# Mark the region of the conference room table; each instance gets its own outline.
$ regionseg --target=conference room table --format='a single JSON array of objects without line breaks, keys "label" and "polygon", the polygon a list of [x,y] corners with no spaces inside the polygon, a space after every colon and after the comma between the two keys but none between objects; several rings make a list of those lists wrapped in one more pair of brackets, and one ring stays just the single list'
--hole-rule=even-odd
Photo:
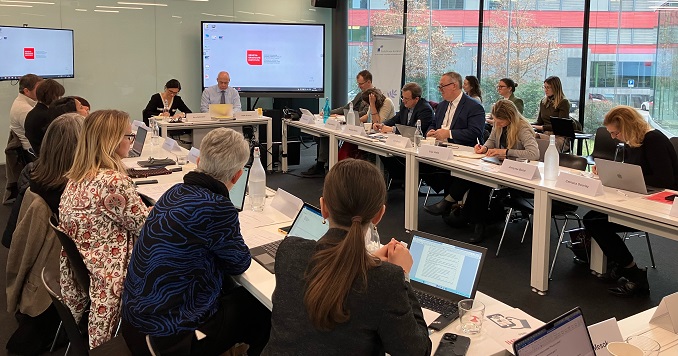
[{"label": "conference room table", "polygon": [[166,120],[157,120],[160,131],[160,135],[164,138],[168,137],[168,131],[173,130],[193,130],[193,146],[199,148],[202,138],[212,129],[221,127],[234,128],[249,126],[254,127],[254,139],[259,143],[259,125],[266,125],[266,135],[267,165],[266,170],[270,172],[273,168],[272,145],[273,140],[272,135],[272,118],[264,116],[260,117],[241,118],[230,120],[189,121],[184,118],[184,122],[170,122]]},{"label": "conference room table", "polygon": [[[554,199],[603,212],[609,215],[610,221],[678,241],[678,219],[669,216],[671,205],[648,200],[640,194],[604,187],[602,195],[591,196],[556,187],[556,181],[548,181],[543,178],[543,163],[531,162],[539,168],[541,178],[531,180],[500,173],[499,166],[476,159],[459,157],[445,160],[424,157],[413,149],[400,149],[378,141],[347,134],[343,131],[343,127],[336,129],[326,128],[319,119],[312,123],[304,123],[297,121],[283,120],[283,130],[289,125],[317,135],[328,137],[330,142],[330,168],[336,163],[339,141],[345,141],[358,144],[359,148],[383,156],[397,155],[404,157],[406,165],[405,204],[404,229],[415,231],[418,227],[418,192],[419,164],[427,164],[447,170],[454,176],[495,188],[506,187],[514,188],[534,195],[534,205],[530,286],[534,292],[543,295],[548,291],[548,272],[550,257],[551,231],[551,206]],[[592,240],[592,250],[591,269],[598,274],[604,273],[606,264],[605,258],[597,244]],[[471,147],[452,145],[452,151],[471,151]],[[288,168],[283,154],[283,171]],[[287,150],[286,143],[283,136],[283,153]],[[572,171],[561,166],[561,172]]]}]

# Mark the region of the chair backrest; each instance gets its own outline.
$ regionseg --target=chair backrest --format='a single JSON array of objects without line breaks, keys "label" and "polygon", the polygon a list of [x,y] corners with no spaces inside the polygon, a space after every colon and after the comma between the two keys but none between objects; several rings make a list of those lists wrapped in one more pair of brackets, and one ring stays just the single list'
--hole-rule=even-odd
[{"label": "chair backrest", "polygon": [[612,138],[610,134],[605,127],[599,127],[596,131],[594,140],[594,144],[593,151],[590,155],[594,158],[600,158],[608,160],[614,160],[614,156],[616,151],[617,145],[620,142],[617,140]]},{"label": "chair backrest", "polygon": [[561,136],[573,139],[575,138],[575,132],[574,127],[573,120],[569,118],[564,118],[550,117],[553,133],[557,136]]},{"label": "chair backrest", "polygon": [[677,154],[678,154],[678,137],[672,137],[669,139],[673,146]]},{"label": "chair backrest", "polygon": [[43,268],[42,271],[42,280],[43,284],[51,298],[54,306],[63,323],[70,345],[69,351],[73,355],[89,355],[89,348],[87,340],[81,333],[77,323],[74,318],[69,308],[64,304],[60,290],[60,285],[57,277],[54,273]]},{"label": "chair backrest", "polygon": [[77,281],[80,286],[84,290],[89,290],[90,282],[90,277],[89,272],[76,246],[71,237],[65,234],[65,233],[58,229],[58,220],[54,215],[50,219],[50,224],[57,236],[65,252]]},{"label": "chair backrest", "polygon": [[578,170],[583,171],[587,168],[588,162],[586,158],[584,157],[574,155],[565,153],[559,153],[559,165],[565,167]]},{"label": "chair backrest", "polygon": [[542,139],[544,138],[537,138],[536,140],[538,145],[539,151],[539,161],[543,163],[544,159],[545,153],[548,148],[549,144],[550,143],[548,138]]}]

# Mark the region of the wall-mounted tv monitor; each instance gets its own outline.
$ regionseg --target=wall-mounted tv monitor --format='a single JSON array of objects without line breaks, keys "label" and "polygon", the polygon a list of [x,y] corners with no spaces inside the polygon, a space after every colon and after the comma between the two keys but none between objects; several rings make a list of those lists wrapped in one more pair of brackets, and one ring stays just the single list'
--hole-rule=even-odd
[{"label": "wall-mounted tv monitor", "polygon": [[241,96],[250,97],[278,97],[282,98],[301,97],[324,97],[324,82],[325,28],[323,24],[287,24],[232,22],[208,22],[201,22],[203,88],[217,84],[217,76],[220,71],[227,71],[230,75],[230,86],[239,91]]},{"label": "wall-mounted tv monitor", "polygon": [[0,26],[0,80],[17,80],[25,74],[32,73],[45,78],[74,78],[74,57],[73,30],[67,29],[55,29],[22,27]]}]

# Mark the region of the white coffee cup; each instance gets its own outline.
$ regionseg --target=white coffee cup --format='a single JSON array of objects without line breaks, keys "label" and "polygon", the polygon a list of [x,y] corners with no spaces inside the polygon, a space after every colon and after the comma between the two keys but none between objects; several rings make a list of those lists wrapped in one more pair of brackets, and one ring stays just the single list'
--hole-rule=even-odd
[{"label": "white coffee cup", "polygon": [[372,128],[372,123],[364,123],[364,126],[366,133],[370,133],[370,132]]},{"label": "white coffee cup", "polygon": [[636,346],[629,344],[625,342],[610,342],[606,347],[607,351],[613,356],[643,356],[644,354],[642,350]]}]

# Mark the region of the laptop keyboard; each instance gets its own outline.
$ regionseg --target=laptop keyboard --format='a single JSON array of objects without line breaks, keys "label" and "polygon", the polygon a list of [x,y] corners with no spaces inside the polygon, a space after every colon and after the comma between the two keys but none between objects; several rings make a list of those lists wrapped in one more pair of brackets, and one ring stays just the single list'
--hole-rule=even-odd
[{"label": "laptop keyboard", "polygon": [[277,250],[282,240],[278,240],[264,245],[259,246],[262,248],[268,253],[275,258],[276,254],[277,254]]},{"label": "laptop keyboard", "polygon": [[436,312],[440,314],[447,315],[458,312],[458,308],[456,303],[443,299],[421,291],[415,289],[414,292],[418,300],[422,307]]}]

